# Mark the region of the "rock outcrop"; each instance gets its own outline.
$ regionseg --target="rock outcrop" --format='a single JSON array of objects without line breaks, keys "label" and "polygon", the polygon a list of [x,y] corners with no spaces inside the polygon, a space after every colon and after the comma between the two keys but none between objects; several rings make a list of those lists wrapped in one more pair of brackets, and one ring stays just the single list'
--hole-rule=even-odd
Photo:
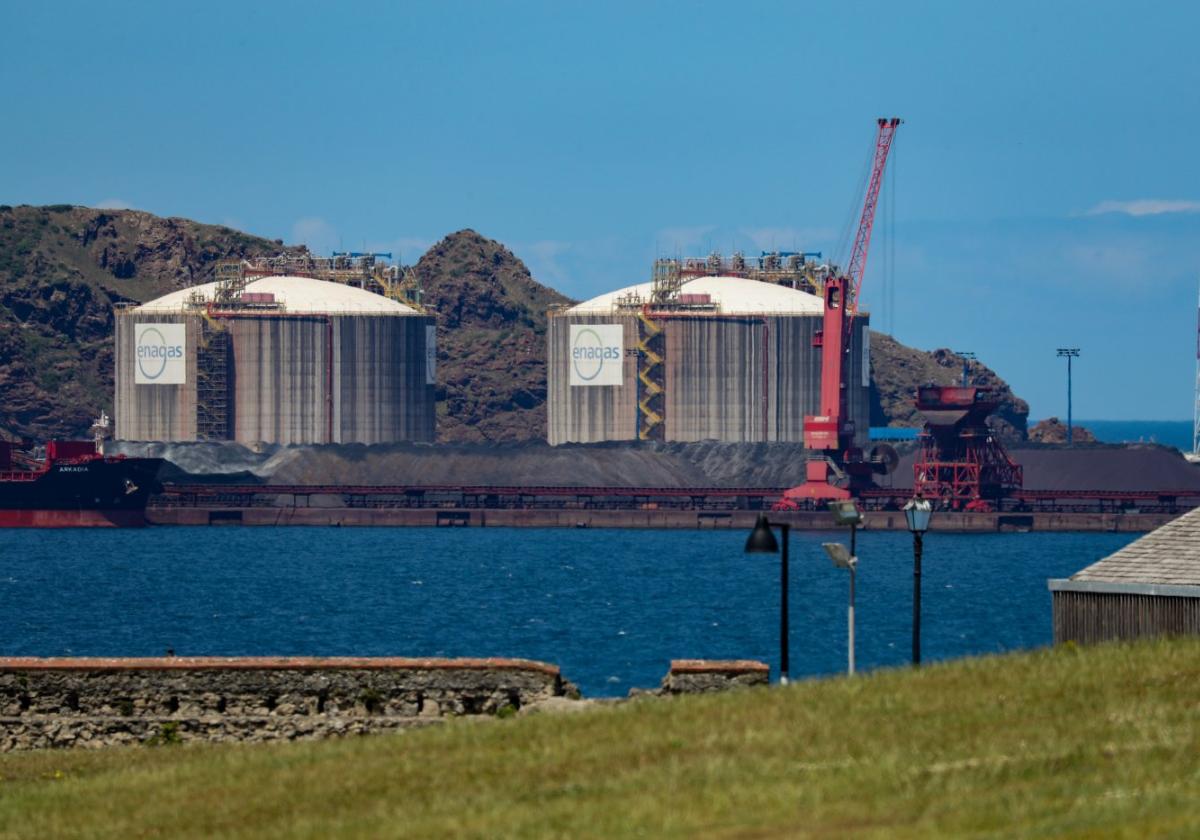
[{"label": "rock outcrop", "polygon": [[[1067,440],[1067,424],[1056,417],[1051,417],[1035,424],[1029,431],[1028,438],[1030,442],[1046,444],[1065,444]],[[1082,426],[1072,425],[1072,442],[1077,444],[1084,443],[1096,443],[1097,439],[1091,431]]]},{"label": "rock outcrop", "polygon": [[462,442],[545,440],[546,425],[546,348],[547,310],[554,305],[570,303],[568,298],[534,280],[526,266],[503,245],[468,229],[451,234],[432,247],[415,266],[425,291],[425,301],[435,309],[438,319],[438,440]]}]

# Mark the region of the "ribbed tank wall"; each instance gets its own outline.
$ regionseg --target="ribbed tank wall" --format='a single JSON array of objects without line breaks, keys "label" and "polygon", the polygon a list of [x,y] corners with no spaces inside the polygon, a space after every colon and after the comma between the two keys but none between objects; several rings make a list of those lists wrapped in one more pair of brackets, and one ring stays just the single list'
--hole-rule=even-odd
[{"label": "ribbed tank wall", "polygon": [[333,321],[336,370],[334,381],[334,433],[336,442],[383,443],[403,441],[433,442],[435,434],[435,386],[426,382],[425,339],[426,327],[434,324],[432,317],[355,315],[335,317]]},{"label": "ribbed tank wall", "polygon": [[768,430],[764,421],[766,415],[767,373],[765,361],[768,350],[765,318],[727,316],[673,317],[665,321],[666,335],[665,420],[667,441],[717,440],[758,442],[766,439]]},{"label": "ribbed tank wall", "polygon": [[859,447],[868,448],[869,442],[870,410],[870,370],[869,359],[864,357],[864,341],[869,341],[869,315],[863,314],[855,318],[850,356],[848,363],[847,380],[848,384],[847,407],[848,416],[855,424],[855,441]]},{"label": "ribbed tank wall", "polygon": [[[614,315],[571,315],[555,314],[550,317],[547,340],[547,440],[554,445],[572,442],[593,442],[636,439],[638,417],[637,356],[629,352],[638,344],[638,322],[634,316]],[[572,324],[622,324],[623,341],[622,386],[570,386],[571,363],[570,328]]]},{"label": "ribbed tank wall", "polygon": [[234,439],[241,443],[267,442],[285,444],[310,444],[332,442],[332,324],[324,316],[273,316],[231,318],[226,321],[232,337]]},{"label": "ribbed tank wall", "polygon": [[[115,317],[114,428],[116,438],[123,440],[152,441],[189,441],[196,439],[196,360],[195,351],[200,331],[198,319],[184,315],[136,314],[129,312],[118,312]],[[135,326],[139,323],[182,323],[186,325],[186,382],[177,385],[136,384]]]},{"label": "ribbed tank wall", "polygon": [[[819,413],[821,350],[812,344],[824,321],[817,315],[676,315],[658,320],[665,331],[665,436],[668,441],[716,440],[753,442],[766,441],[803,442],[804,415]],[[548,340],[548,439],[551,444],[636,439],[638,403],[637,356],[625,356],[623,387],[570,387],[570,324],[623,323],[625,350],[636,347],[639,330],[636,316],[556,315],[551,318]],[[846,358],[847,412],[856,427],[856,443],[865,447],[868,441],[869,387],[863,385],[863,337],[869,328],[867,315],[856,318],[851,348]]]},{"label": "ribbed tank wall", "polygon": [[[820,413],[820,398],[822,351],[812,345],[815,337],[822,328],[824,320],[818,316],[802,317],[769,317],[770,347],[769,440],[803,442],[804,415]],[[869,328],[869,316],[861,315],[855,319],[851,348],[846,358],[847,412],[855,424],[857,445],[865,447],[869,436],[869,386],[862,385],[863,359],[863,338]]]}]

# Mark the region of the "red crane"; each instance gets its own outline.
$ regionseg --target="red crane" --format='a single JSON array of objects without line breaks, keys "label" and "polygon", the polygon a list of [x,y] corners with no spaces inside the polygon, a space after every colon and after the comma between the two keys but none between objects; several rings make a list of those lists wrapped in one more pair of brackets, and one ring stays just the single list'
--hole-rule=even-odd
[{"label": "red crane", "polygon": [[787,491],[776,507],[780,509],[797,508],[799,499],[843,499],[851,497],[852,490],[868,482],[873,473],[890,471],[896,457],[881,451],[866,459],[855,443],[855,427],[848,415],[846,403],[846,360],[863,282],[875,214],[886,165],[900,118],[878,118],[873,164],[857,231],[846,272],[827,281],[824,291],[824,313],[822,329],[814,338],[813,345],[822,349],[821,380],[819,414],[805,416],[804,439],[806,448],[814,452],[806,463],[806,483]]}]

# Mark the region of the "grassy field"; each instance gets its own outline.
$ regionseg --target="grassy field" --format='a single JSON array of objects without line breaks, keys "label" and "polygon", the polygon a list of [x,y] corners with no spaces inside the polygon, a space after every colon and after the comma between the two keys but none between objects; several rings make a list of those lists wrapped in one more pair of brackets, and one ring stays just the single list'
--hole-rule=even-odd
[{"label": "grassy field", "polygon": [[381,836],[764,837],[781,835],[923,837],[943,835],[1200,836],[1200,641],[1180,641],[964,660],[943,665],[715,696],[641,701],[579,714],[461,722],[421,731],[343,741],[252,746],[145,747],[92,752],[46,752],[0,756],[0,837],[370,837]]}]

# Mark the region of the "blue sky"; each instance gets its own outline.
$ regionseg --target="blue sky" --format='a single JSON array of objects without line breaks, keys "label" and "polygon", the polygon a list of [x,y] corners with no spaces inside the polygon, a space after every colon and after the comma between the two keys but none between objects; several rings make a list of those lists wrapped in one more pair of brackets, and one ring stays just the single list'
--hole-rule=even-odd
[{"label": "blue sky", "polygon": [[324,250],[340,246],[398,250],[407,262],[448,232],[469,226],[510,246],[541,280],[576,298],[646,279],[654,255],[796,246],[836,254],[852,219],[877,116],[903,116],[864,288],[875,322],[914,346],[973,350],[1030,401],[1034,418],[1065,413],[1065,369],[1054,348],[1077,345],[1075,416],[1112,419],[1183,418],[1191,415],[1200,252],[1200,172],[1193,152],[1200,127],[1200,67],[1194,43],[1200,12],[1189,4],[1047,3],[663,3],[191,4],[6,4],[0,15],[0,202],[122,205],[236,227]]}]

